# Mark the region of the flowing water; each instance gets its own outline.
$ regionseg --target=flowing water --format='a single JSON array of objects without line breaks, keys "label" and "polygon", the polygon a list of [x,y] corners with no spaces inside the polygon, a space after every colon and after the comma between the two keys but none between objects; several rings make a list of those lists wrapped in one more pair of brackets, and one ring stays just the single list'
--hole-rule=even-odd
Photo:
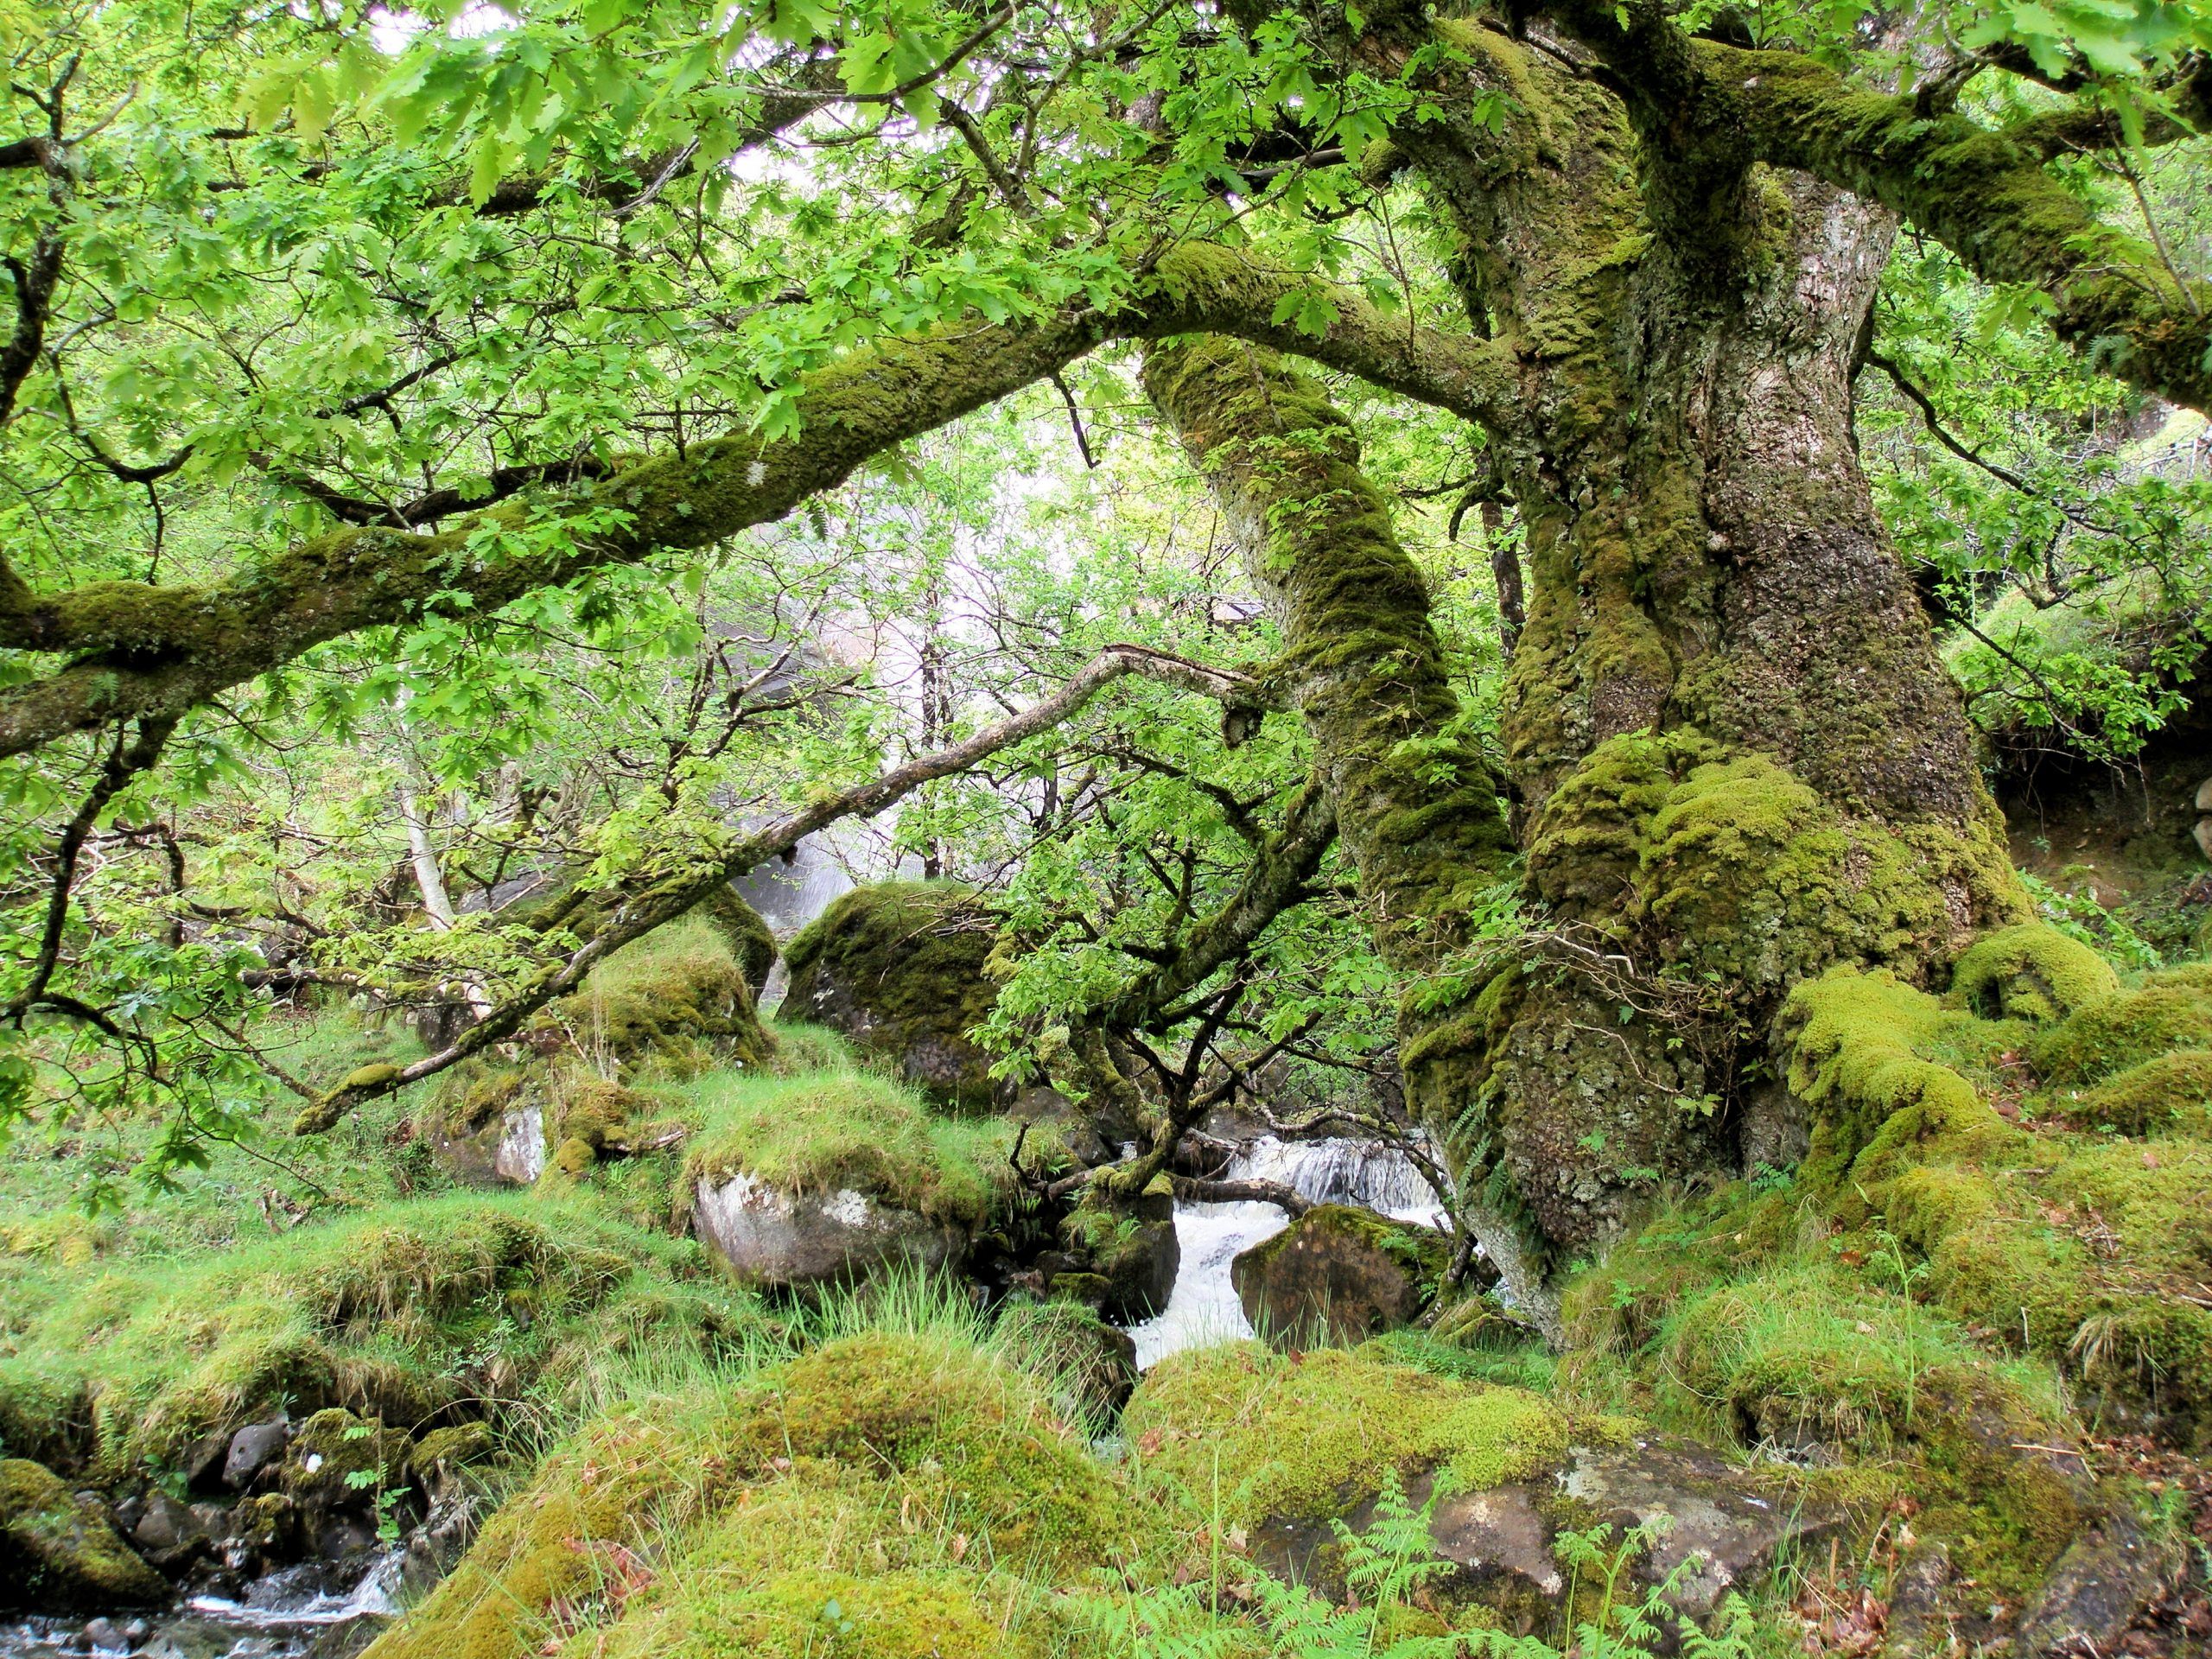
[{"label": "flowing water", "polygon": [[[349,1573],[324,1562],[306,1562],[270,1573],[248,1586],[239,1599],[195,1595],[168,1612],[116,1613],[93,1628],[113,1642],[88,1643],[86,1620],[41,1617],[0,1623],[0,1659],[86,1659],[86,1656],[137,1654],[146,1659],[309,1659],[354,1654],[391,1614],[404,1553],[396,1548]],[[143,1641],[128,1640],[122,1633],[138,1619],[151,1627]]]},{"label": "flowing water", "polygon": [[[1275,1205],[1258,1202],[1179,1203],[1174,1211],[1181,1262],[1168,1304],[1155,1318],[1129,1327],[1141,1370],[1182,1350],[1249,1338],[1255,1333],[1230,1279],[1235,1257],[1282,1230],[1288,1224],[1285,1211]],[[1444,1211],[1405,1151],[1386,1144],[1342,1138],[1288,1142],[1267,1135],[1239,1149],[1222,1173],[1222,1179],[1274,1180],[1316,1203],[1352,1204],[1400,1219],[1437,1227],[1444,1224]]]}]

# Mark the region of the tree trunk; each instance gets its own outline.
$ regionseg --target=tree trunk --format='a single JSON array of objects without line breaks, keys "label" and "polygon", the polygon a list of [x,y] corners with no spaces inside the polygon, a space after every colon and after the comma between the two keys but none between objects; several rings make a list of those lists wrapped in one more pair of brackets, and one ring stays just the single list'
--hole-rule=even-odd
[{"label": "tree trunk", "polygon": [[[1540,935],[1504,969],[1465,981],[1450,957],[1470,896],[1500,868],[1497,785],[1421,763],[1449,745],[1454,708],[1427,670],[1417,582],[1313,391],[1285,395],[1249,347],[1181,346],[1154,353],[1147,382],[1220,489],[1283,611],[1292,664],[1386,953],[1402,968],[1446,974],[1408,1002],[1402,1049],[1411,1098],[1452,1148],[1485,1246],[1544,1319],[1544,1281],[1616,1234],[1671,1183],[1796,1160],[1807,1128],[1765,1065],[1767,1027],[1789,987],[1839,961],[1885,966],[1915,983],[1934,981],[1970,934],[2026,914],[1959,699],[1859,466],[1852,416],[1852,372],[1894,228],[1889,215],[1823,184],[1759,167],[1674,178],[1648,160],[1614,95],[1547,53],[1479,23],[1437,23],[1459,52],[1435,77],[1436,107],[1467,109],[1469,77],[1509,94],[1502,126],[1445,116],[1396,135],[1457,239],[1447,262],[1471,312],[1520,361],[1519,410],[1490,434],[1526,528],[1531,593],[1502,721]],[[1343,47],[1395,76],[1416,48],[1377,30]]]}]

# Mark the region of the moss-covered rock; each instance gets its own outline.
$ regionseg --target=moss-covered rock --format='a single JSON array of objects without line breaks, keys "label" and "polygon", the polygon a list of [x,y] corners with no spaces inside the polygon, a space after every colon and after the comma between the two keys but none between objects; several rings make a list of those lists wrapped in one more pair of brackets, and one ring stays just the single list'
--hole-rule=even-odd
[{"label": "moss-covered rock", "polygon": [[990,1058],[966,1034],[989,1015],[998,988],[987,967],[998,942],[998,922],[988,905],[970,890],[951,883],[893,881],[855,889],[842,896],[791,941],[785,955],[791,976],[784,1007],[796,1016],[831,1027],[938,1103],[981,1109],[998,1103],[1003,1092],[988,1074]]},{"label": "moss-covered rock", "polygon": [[1104,1561],[1154,1546],[1154,1520],[1089,1453],[1083,1434],[1055,1414],[1039,1379],[968,1339],[873,1332],[832,1343],[740,1388],[598,1426],[502,1506],[452,1576],[371,1650],[373,1659],[514,1659],[548,1651],[572,1659],[739,1659],[739,1656],[1026,1656],[1056,1651],[1056,1613],[1033,1594],[1039,1581],[1071,1583]]},{"label": "moss-covered rock", "polygon": [[1097,1309],[1107,1319],[1127,1324],[1154,1317],[1166,1307],[1180,1267],[1180,1245],[1173,1218],[1172,1183],[1164,1175],[1154,1178],[1143,1192],[1131,1197],[1116,1196],[1103,1182],[1095,1182],[1059,1224],[1058,1235],[1065,1254],[1054,1261],[1048,1287],[1054,1294],[1074,1297]]},{"label": "moss-covered rock", "polygon": [[764,1066],[772,1045],[754,1009],[753,988],[727,938],[707,918],[694,915],[636,940],[598,965],[579,991],[552,1004],[537,1022],[540,1031],[627,1067],[648,1063],[680,1074],[723,1065]]},{"label": "moss-covered rock", "polygon": [[22,1458],[0,1459],[0,1607],[22,1607],[44,1611],[105,1611],[121,1606],[152,1605],[168,1599],[166,1580],[125,1545],[97,1506],[79,1500],[60,1479],[41,1465]]},{"label": "moss-covered rock", "polygon": [[1237,1255],[1231,1266],[1232,1282],[1252,1326],[1270,1340],[1299,1347],[1357,1342],[1409,1322],[1433,1294],[1450,1262],[1451,1243],[1433,1229],[1397,1222],[1348,1205],[1320,1205],[1292,1222],[1287,1229]]},{"label": "moss-covered rock", "polygon": [[1394,1466],[1404,1476],[1446,1468],[1464,1488],[1478,1489],[1528,1478],[1563,1464],[1572,1439],[1570,1420],[1559,1407],[1530,1392],[1449,1379],[1352,1351],[1316,1350],[1297,1359],[1250,1341],[1170,1355],[1146,1376],[1124,1414],[1124,1427],[1147,1475],[1168,1483],[1204,1511],[1218,1501],[1224,1520],[1253,1527],[1271,1516],[1316,1521],[1345,1514],[1375,1494],[1382,1469]]},{"label": "moss-covered rock", "polygon": [[365,1420],[341,1408],[329,1408],[310,1415],[294,1433],[279,1475],[283,1491],[305,1510],[368,1505],[379,1493],[401,1484],[413,1443],[407,1433],[373,1418]]}]

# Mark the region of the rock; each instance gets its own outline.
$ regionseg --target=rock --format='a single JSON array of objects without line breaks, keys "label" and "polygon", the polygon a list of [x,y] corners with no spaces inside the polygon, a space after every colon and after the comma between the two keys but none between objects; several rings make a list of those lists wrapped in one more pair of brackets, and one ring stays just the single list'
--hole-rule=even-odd
[{"label": "rock", "polygon": [[435,1507],[463,1487],[462,1469],[485,1457],[492,1447],[491,1430],[482,1422],[470,1422],[428,1431],[416,1440],[406,1459],[403,1472],[427,1494]]},{"label": "rock", "polygon": [[900,1077],[942,1105],[981,1109],[1001,1104],[1006,1092],[988,1074],[990,1058],[965,1035],[989,1014],[998,990],[986,967],[998,943],[998,918],[971,889],[946,882],[888,882],[855,889],[839,898],[790,942],[784,956],[791,975],[782,1014],[830,1026],[868,1053],[886,1060]]},{"label": "rock", "polygon": [[286,1419],[279,1418],[240,1428],[231,1439],[223,1468],[222,1479],[232,1491],[244,1491],[263,1470],[281,1459],[291,1436],[291,1426]]},{"label": "rock", "polygon": [[1094,1308],[1078,1301],[1056,1300],[1048,1303],[1011,1306],[1001,1318],[1000,1331],[1054,1383],[1054,1403],[1063,1418],[1100,1421],[1118,1414],[1131,1395],[1138,1378],[1135,1343],[1128,1332],[1101,1319]]},{"label": "rock", "polygon": [[150,1605],[168,1599],[168,1583],[118,1537],[99,1505],[82,1501],[45,1466],[24,1459],[0,1459],[0,1603],[53,1609]]},{"label": "rock", "polygon": [[1354,1342],[1404,1325],[1419,1311],[1449,1265],[1451,1242],[1434,1230],[1393,1221],[1348,1205],[1319,1205],[1290,1224],[1284,1230],[1237,1255],[1230,1276],[1245,1313],[1255,1329],[1271,1339],[1298,1347]]},{"label": "rock", "polygon": [[411,1440],[404,1431],[385,1427],[378,1419],[362,1420],[341,1408],[332,1408],[315,1413],[299,1426],[292,1439],[279,1475],[284,1494],[304,1512],[309,1531],[320,1529],[323,1514],[335,1509],[363,1509],[374,1504],[379,1492],[399,1486]]},{"label": "rock", "polygon": [[723,1181],[702,1180],[693,1200],[692,1230],[739,1281],[758,1287],[806,1291],[861,1282],[887,1264],[905,1262],[933,1271],[963,1260],[967,1240],[957,1229],[933,1224],[918,1213],[888,1205],[849,1187],[825,1194],[798,1194],[772,1186],[740,1170]]},{"label": "rock", "polygon": [[2141,1610],[2164,1593],[2178,1578],[2183,1564],[2178,1547],[2170,1542],[2152,1543],[2133,1520],[2116,1511],[2077,1536],[2053,1567],[2037,1604],[2021,1624],[2015,1650],[2027,1659],[2075,1659],[2075,1655],[2109,1653]]},{"label": "rock", "polygon": [[1561,1480],[1561,1491],[1599,1520],[1625,1529],[1667,1516],[1671,1522],[1636,1566],[1640,1582],[1656,1585],[1689,1562],[1671,1599],[1677,1611],[1695,1618],[1709,1614],[1726,1591],[1764,1573],[1784,1548],[1796,1548],[1840,1530],[1846,1518],[1839,1509],[1815,1501],[1770,1495],[1755,1478],[1709,1448],[1673,1437],[1648,1436],[1621,1448],[1579,1448]]},{"label": "rock", "polygon": [[153,1627],[148,1620],[142,1618],[130,1619],[123,1627],[122,1633],[126,1643],[134,1649],[142,1645],[149,1639]]},{"label": "rock", "polygon": [[[1127,1325],[1153,1317],[1166,1306],[1180,1267],[1180,1245],[1174,1224],[1172,1185],[1163,1175],[1135,1198],[1115,1198],[1094,1189],[1062,1220],[1059,1231],[1071,1268],[1053,1274],[1049,1282],[1051,1292],[1089,1303],[1096,1289],[1097,1310],[1110,1322]],[[1090,1283],[1093,1275],[1103,1281],[1103,1290]]]},{"label": "rock", "polygon": [[1953,1576],[1948,1548],[1939,1541],[1923,1541],[1901,1562],[1891,1585],[1882,1659],[1918,1659],[1921,1655],[1944,1652],[1948,1645],[1943,1594]]},{"label": "rock", "polygon": [[203,1436],[193,1442],[180,1459],[188,1492],[201,1492],[212,1490],[218,1484],[232,1436],[226,1432],[215,1432]]},{"label": "rock", "polygon": [[115,1620],[105,1616],[90,1619],[84,1627],[83,1635],[86,1644],[95,1652],[127,1652],[134,1645],[126,1635],[123,1626]]},{"label": "rock", "polygon": [[401,1583],[413,1597],[426,1593],[453,1569],[474,1538],[479,1517],[479,1502],[472,1493],[456,1492],[435,1503],[423,1523],[410,1531],[404,1539]]},{"label": "rock", "polygon": [[181,1573],[213,1547],[212,1533],[194,1510],[158,1491],[149,1496],[130,1535],[133,1544],[146,1555],[156,1568],[172,1576]]}]

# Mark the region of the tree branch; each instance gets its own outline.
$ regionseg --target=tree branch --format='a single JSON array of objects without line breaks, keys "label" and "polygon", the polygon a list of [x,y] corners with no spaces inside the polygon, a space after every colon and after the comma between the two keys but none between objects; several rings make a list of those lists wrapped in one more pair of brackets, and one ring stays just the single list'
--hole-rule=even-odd
[{"label": "tree branch", "polygon": [[298,1118],[296,1133],[321,1133],[355,1107],[447,1069],[512,1034],[540,1007],[580,986],[595,965],[623,946],[684,914],[721,887],[796,847],[802,839],[845,817],[874,816],[928,782],[970,769],[992,754],[1065,721],[1113,681],[1133,675],[1249,704],[1262,700],[1262,688],[1248,677],[1130,644],[1108,647],[1058,691],[1022,712],[959,743],[892,768],[871,781],[827,795],[751,834],[709,863],[675,875],[626,899],[587,943],[557,966],[506,999],[448,1047],[404,1067],[376,1065],[361,1069]]},{"label": "tree branch", "polygon": [[[300,543],[225,581],[181,588],[110,581],[51,594],[0,581],[0,646],[73,653],[74,660],[43,677],[0,691],[0,755],[22,753],[118,717],[176,718],[209,698],[346,633],[456,609],[485,615],[529,592],[662,550],[704,547],[781,517],[810,496],[839,485],[872,455],[1046,378],[1106,340],[1217,330],[1296,352],[1475,420],[1509,422],[1516,395],[1515,359],[1503,346],[1406,326],[1352,291],[1258,264],[1233,251],[1198,244],[1165,251],[1122,307],[1110,315],[1085,308],[1021,322],[952,326],[865,347],[805,378],[797,403],[803,431],[779,440],[741,432],[638,462],[550,503],[505,503],[432,536],[361,526]],[[1326,334],[1310,338],[1275,318],[1319,294],[1336,313]]]}]

